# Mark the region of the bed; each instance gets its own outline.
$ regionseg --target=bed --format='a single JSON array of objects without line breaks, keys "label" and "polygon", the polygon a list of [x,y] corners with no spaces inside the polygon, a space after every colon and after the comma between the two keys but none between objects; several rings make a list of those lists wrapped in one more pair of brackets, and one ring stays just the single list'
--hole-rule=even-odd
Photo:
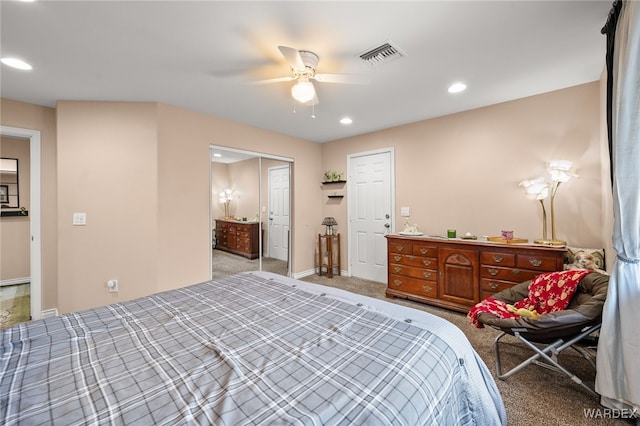
[{"label": "bed", "polygon": [[27,323],[2,331],[0,343],[0,424],[80,424],[149,425],[202,424],[221,425],[266,424],[332,425],[336,424],[405,425],[507,424],[504,406],[488,369],[459,329],[447,321],[421,311],[335,289],[264,272],[248,272],[108,306]]}]

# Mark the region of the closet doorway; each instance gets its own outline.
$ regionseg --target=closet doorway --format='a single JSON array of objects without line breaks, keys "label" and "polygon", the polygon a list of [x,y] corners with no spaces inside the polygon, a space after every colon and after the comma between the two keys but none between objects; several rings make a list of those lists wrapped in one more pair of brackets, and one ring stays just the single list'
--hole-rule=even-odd
[{"label": "closet doorway", "polygon": [[218,278],[240,272],[260,270],[288,276],[291,274],[291,256],[290,245],[292,232],[291,225],[291,182],[293,159],[251,151],[219,146],[210,146],[210,189],[211,199],[210,210],[212,249],[211,264],[212,278]]}]

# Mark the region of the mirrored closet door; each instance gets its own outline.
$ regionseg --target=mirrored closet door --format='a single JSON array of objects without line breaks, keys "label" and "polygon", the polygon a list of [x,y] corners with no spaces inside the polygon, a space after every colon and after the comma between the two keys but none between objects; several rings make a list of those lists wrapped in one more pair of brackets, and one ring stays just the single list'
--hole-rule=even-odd
[{"label": "mirrored closet door", "polygon": [[291,171],[293,160],[260,153],[217,146],[210,147],[211,168],[211,205],[212,277],[217,278],[245,271],[262,270],[290,276],[291,254],[290,248],[291,234]]}]

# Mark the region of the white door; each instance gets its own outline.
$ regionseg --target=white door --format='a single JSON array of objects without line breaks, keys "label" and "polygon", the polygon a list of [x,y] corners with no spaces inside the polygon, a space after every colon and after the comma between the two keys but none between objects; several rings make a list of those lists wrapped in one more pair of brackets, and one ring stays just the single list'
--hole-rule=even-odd
[{"label": "white door", "polygon": [[286,166],[269,168],[268,179],[269,200],[268,201],[269,214],[268,218],[269,222],[268,229],[268,256],[280,260],[288,261],[289,227],[290,222],[289,169],[289,165]]},{"label": "white door", "polygon": [[393,222],[393,196],[392,149],[350,155],[348,161],[349,241],[350,275],[378,282],[387,282],[387,244],[385,234],[392,232]]}]

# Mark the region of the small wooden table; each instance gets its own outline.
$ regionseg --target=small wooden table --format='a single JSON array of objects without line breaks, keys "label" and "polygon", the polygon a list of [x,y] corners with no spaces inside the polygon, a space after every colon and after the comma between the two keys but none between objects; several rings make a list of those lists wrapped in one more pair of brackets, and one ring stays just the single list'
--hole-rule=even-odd
[{"label": "small wooden table", "polygon": [[[328,278],[333,278],[333,269],[335,265],[337,268],[337,274],[341,275],[340,262],[340,234],[332,235],[324,235],[318,234],[318,274],[322,277],[323,268],[326,268],[326,274]],[[337,258],[334,262],[334,249],[333,251],[334,241],[337,246]],[[325,258],[324,254],[326,251],[326,263],[324,262]],[[324,246],[325,250],[322,250]]]}]

